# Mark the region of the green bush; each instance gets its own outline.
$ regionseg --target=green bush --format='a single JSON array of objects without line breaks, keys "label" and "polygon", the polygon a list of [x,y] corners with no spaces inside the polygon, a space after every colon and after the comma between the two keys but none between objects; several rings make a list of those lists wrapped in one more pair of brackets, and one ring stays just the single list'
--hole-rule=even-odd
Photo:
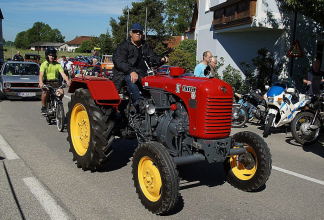
[{"label": "green bush", "polygon": [[194,40],[187,39],[182,41],[181,42],[178,47],[176,47],[174,51],[170,54],[169,59],[169,64],[172,66],[178,66],[186,69],[188,72],[193,71],[196,64],[196,41]]},{"label": "green bush", "polygon": [[228,83],[232,86],[235,92],[242,93],[244,88],[243,85],[244,85],[244,81],[242,79],[241,72],[238,70],[234,68],[230,65],[227,65],[224,71],[222,72],[223,76],[222,80],[223,80]]}]

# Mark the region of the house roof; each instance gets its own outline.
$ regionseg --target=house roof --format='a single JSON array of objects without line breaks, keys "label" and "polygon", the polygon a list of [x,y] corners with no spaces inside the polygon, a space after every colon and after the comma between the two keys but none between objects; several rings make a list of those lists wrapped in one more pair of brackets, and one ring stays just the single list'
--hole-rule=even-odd
[{"label": "house roof", "polygon": [[36,42],[34,43],[33,43],[29,46],[33,47],[34,46],[49,47],[58,47],[64,44],[65,43],[50,42]]},{"label": "house roof", "polygon": [[168,45],[166,46],[169,48],[173,48],[179,45],[181,41],[185,39],[184,36],[172,36],[171,38],[163,42]]},{"label": "house roof", "polygon": [[4,19],[1,9],[0,10],[0,19]]},{"label": "house roof", "polygon": [[71,45],[80,45],[85,41],[89,41],[94,38],[96,37],[86,36],[79,36],[81,37],[76,37],[76,38],[68,42],[66,42],[66,44]]}]

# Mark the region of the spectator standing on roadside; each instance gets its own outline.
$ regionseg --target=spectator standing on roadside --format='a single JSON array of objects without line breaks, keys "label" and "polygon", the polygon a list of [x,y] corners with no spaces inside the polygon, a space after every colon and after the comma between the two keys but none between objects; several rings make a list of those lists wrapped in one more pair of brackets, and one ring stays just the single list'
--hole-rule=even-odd
[{"label": "spectator standing on roadside", "polygon": [[62,58],[60,62],[61,65],[63,69],[65,74],[71,78],[69,73],[70,73],[72,66],[70,65],[74,64],[65,57],[67,56],[63,56],[60,58]]},{"label": "spectator standing on roadside", "polygon": [[203,53],[203,59],[200,63],[196,65],[194,72],[194,75],[197,77],[207,77],[204,74],[204,72],[206,68],[209,64],[211,60],[212,56],[212,53],[210,51],[206,51],[204,52]]},{"label": "spectator standing on roadside", "polygon": [[24,61],[24,59],[22,55],[21,56],[20,51],[16,51],[18,52],[13,56],[13,60],[16,61]]},{"label": "spectator standing on roadside", "polygon": [[219,76],[217,74],[217,59],[214,55],[211,59],[210,64],[209,62],[210,71],[210,75],[208,76],[213,77]]},{"label": "spectator standing on roadside", "polygon": [[320,70],[321,64],[319,59],[316,59],[312,64],[311,70],[308,72],[306,77],[304,77],[303,82],[309,86],[308,94],[311,95],[318,95],[321,93],[320,86],[324,81],[323,76],[324,78],[324,73],[321,71]]},{"label": "spectator standing on roadside", "polygon": [[92,61],[92,65],[94,65],[92,72],[93,77],[94,76],[98,76],[98,75],[100,72],[100,65],[101,65],[97,58],[93,58]]}]

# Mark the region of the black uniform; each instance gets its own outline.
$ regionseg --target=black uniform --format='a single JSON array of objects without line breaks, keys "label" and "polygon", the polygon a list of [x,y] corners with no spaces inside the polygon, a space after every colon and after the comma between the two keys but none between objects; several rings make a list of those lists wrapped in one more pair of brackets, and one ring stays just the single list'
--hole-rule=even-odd
[{"label": "black uniform", "polygon": [[139,75],[139,79],[142,77],[146,76],[147,68],[144,62],[144,58],[148,58],[149,62],[153,63],[157,65],[161,65],[161,57],[157,56],[153,51],[151,47],[150,47],[144,40],[139,48],[133,44],[130,40],[126,40],[118,46],[113,55],[113,61],[114,65],[113,72],[113,80],[117,88],[120,89],[122,82],[126,76],[130,74],[131,72],[135,72]]}]

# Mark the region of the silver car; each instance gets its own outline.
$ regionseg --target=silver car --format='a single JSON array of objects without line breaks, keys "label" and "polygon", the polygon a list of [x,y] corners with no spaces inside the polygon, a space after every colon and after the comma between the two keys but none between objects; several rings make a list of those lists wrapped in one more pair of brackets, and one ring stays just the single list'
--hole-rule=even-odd
[{"label": "silver car", "polygon": [[37,63],[31,62],[8,61],[4,63],[1,69],[0,82],[0,98],[13,98],[17,99],[28,98],[37,97],[35,98],[40,98],[41,94],[41,90],[38,86],[39,66]]}]

